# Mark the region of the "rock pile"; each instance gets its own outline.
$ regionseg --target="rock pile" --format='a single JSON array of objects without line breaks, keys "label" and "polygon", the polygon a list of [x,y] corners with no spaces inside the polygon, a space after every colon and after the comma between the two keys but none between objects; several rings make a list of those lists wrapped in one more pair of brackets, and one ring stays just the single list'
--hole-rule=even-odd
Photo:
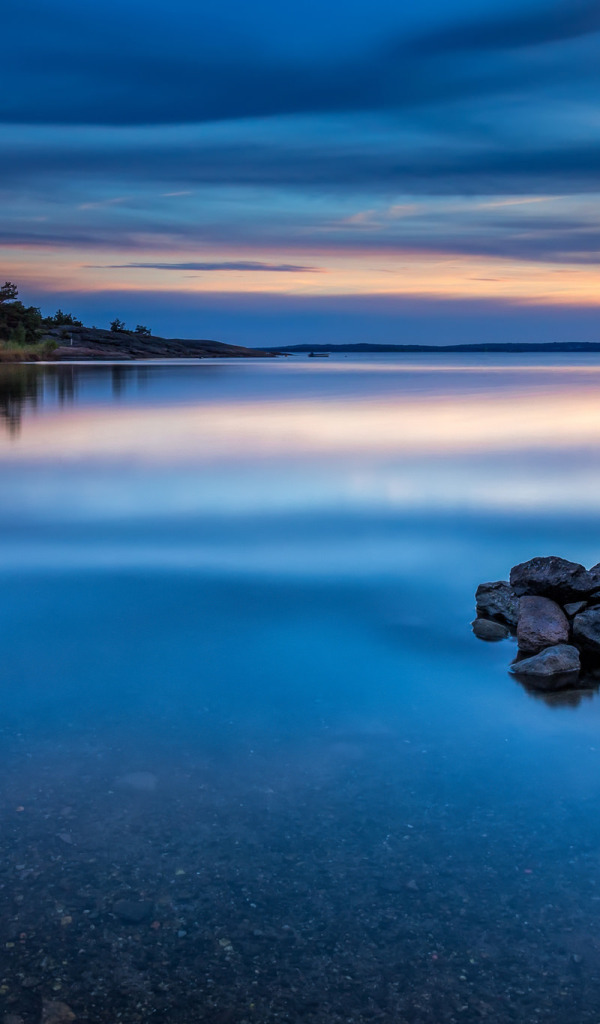
[{"label": "rock pile", "polygon": [[550,690],[597,684],[600,677],[600,563],[587,570],[581,565],[555,556],[537,557],[513,567],[510,573],[510,582],[502,581],[481,584],[476,591],[477,617],[472,624],[473,631],[481,640],[494,641],[517,635],[518,654],[510,667],[511,672],[535,689]]}]

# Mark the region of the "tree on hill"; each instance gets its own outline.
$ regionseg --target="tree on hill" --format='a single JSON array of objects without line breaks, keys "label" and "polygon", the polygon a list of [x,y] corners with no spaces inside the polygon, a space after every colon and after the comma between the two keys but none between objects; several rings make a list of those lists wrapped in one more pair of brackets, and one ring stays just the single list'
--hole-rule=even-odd
[{"label": "tree on hill", "polygon": [[83,325],[82,321],[76,318],[70,313],[65,313],[60,309],[53,315],[43,319],[44,326],[49,327],[70,326],[77,327],[82,327]]},{"label": "tree on hill", "polygon": [[148,327],[138,324],[135,329],[134,334],[145,337],[151,337],[151,331]]},{"label": "tree on hill", "polygon": [[126,331],[126,327],[125,322],[118,318],[115,318],[110,324],[110,328],[111,332],[122,332]]},{"label": "tree on hill", "polygon": [[18,288],[14,283],[6,281],[4,285],[0,287],[0,304],[9,301],[13,301],[17,299],[18,295]]},{"label": "tree on hill", "polygon": [[17,344],[36,343],[39,339],[42,332],[43,323],[40,309],[32,306],[26,306],[18,300],[18,287],[13,283],[7,281],[0,289],[0,339],[16,342]]}]

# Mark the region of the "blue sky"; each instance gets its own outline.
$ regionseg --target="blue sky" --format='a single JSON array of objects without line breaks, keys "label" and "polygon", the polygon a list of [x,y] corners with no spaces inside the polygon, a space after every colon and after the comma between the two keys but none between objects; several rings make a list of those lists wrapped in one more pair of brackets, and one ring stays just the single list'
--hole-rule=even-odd
[{"label": "blue sky", "polygon": [[116,315],[170,335],[217,338],[242,343],[331,340],[443,343],[448,340],[597,340],[600,233],[600,5],[584,0],[545,4],[473,3],[306,2],[295,7],[270,1],[220,4],[218,9],[178,0],[168,6],[129,0],[92,5],[54,0],[9,0],[3,13],[0,197],[0,276],[19,282],[22,297],[49,311],[66,307],[101,327]]}]

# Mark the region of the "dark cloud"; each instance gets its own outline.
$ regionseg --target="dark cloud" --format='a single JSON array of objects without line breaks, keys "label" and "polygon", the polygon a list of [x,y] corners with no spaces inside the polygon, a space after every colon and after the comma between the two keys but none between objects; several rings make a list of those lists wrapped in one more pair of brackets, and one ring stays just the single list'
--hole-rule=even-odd
[{"label": "dark cloud", "polygon": [[[191,225],[183,223],[166,226],[149,218],[144,232],[137,231],[127,222],[116,227],[112,222],[99,227],[97,233],[83,236],[74,224],[70,232],[65,225],[58,236],[50,224],[46,233],[0,229],[0,245],[17,249],[26,246],[51,249],[88,247],[88,251],[158,252],[172,253],[174,249],[189,249],[200,241],[205,246],[241,246],[248,249],[261,245],[288,252],[310,245],[311,253],[325,259],[333,253],[353,254],[369,265],[375,263],[385,269],[386,259],[418,257],[441,254],[532,261],[545,264],[600,265],[600,221],[593,223],[566,213],[562,218],[491,218],[475,210],[442,217],[434,209],[418,218],[367,227],[325,222],[315,226],[310,235],[301,217],[288,221],[281,231],[250,224]],[[176,262],[150,261],[84,265],[92,269],[149,269],[195,273],[219,271],[305,273],[324,273],[323,269],[313,265],[218,260],[209,262],[187,261]]]},{"label": "dark cloud", "polygon": [[[320,19],[316,0],[304,27],[296,6],[257,0],[258,10],[224,0],[224,8],[177,0],[174,9],[134,0],[106,0],[102,6],[66,0],[7,0],[2,13],[3,55],[0,65],[0,120],[24,126],[7,128],[0,163],[0,191],[5,209],[0,241],[9,246],[78,247],[90,262],[139,256],[141,262],[110,265],[126,270],[318,272],[319,266],[301,266],[297,259],[317,260],[320,251],[452,253],[574,263],[598,263],[600,226],[563,210],[559,216],[462,214],[438,221],[406,218],[393,223],[345,223],[339,209],[381,207],[408,196],[417,202],[432,197],[596,193],[600,177],[600,139],[592,114],[600,101],[599,0],[573,0],[516,6],[516,0],[479,5],[472,0],[425,0],[421,25],[430,9],[432,28],[421,32],[410,5],[379,23],[383,2],[356,1],[373,9],[364,40],[345,38],[346,7],[334,0]],[[254,261],[168,261],[171,255],[215,254],[206,247],[221,244],[225,253],[281,255],[282,263]],[[194,189],[198,195],[186,216],[163,194]],[[321,45],[326,20],[331,45]],[[304,118],[279,118],[289,114],[311,114]]]},{"label": "dark cloud", "polygon": [[[206,186],[301,190],[307,193],[366,192],[389,195],[484,195],[540,193],[597,192],[600,173],[600,139],[566,146],[559,138],[552,144],[536,144],[534,140],[473,140],[469,138],[427,139],[421,144],[382,145],[377,149],[354,143],[315,139],[312,145],[229,143],[219,145],[187,142],[149,145],[142,140],[131,146],[121,136],[112,143],[108,139],[101,150],[70,142],[62,146],[50,141],[37,144],[5,146],[0,164],[0,187],[9,191],[25,183],[36,194],[58,195],[76,181],[81,192],[87,182],[117,181],[120,187],[175,187],[185,189]],[[143,195],[136,201],[143,206]],[[77,217],[85,223],[83,212]]]},{"label": "dark cloud", "polygon": [[[136,4],[71,5],[64,0],[51,5],[25,0],[20,5],[11,4],[3,23],[2,87],[0,91],[0,120],[12,123],[79,124],[175,124],[287,114],[412,109],[423,105],[509,92],[537,90],[565,78],[563,63],[534,63],[505,51],[587,36],[600,28],[600,11],[596,0],[573,0],[533,7],[516,13],[509,5],[501,16],[491,10],[487,17],[465,19],[457,5],[454,23],[416,37],[400,23],[393,34],[383,32],[377,44],[370,34],[361,51],[341,44],[325,53],[308,43],[301,53],[291,50],[283,29],[277,39],[255,30],[246,36],[204,5],[185,9],[185,23],[151,4],[140,19]],[[569,57],[568,79],[599,78],[598,62]]]},{"label": "dark cloud", "polygon": [[[10,203],[0,229],[0,243],[10,246],[70,247],[88,251],[87,261],[98,264],[101,250],[111,251],[111,266],[169,271],[209,272],[213,270],[319,272],[312,260],[325,261],[327,251],[354,252],[443,252],[544,261],[548,263],[598,264],[600,247],[600,213],[594,217],[589,199],[583,213],[564,202],[496,207],[482,201],[486,195],[523,196],[597,193],[600,176],[600,143],[566,147],[502,146],[493,141],[484,147],[462,138],[450,139],[444,149],[427,144],[397,153],[389,147],[375,151],[323,140],[309,148],[278,145],[221,145],[180,143],[167,148],[108,134],[102,151],[70,143],[61,148],[49,141],[35,145],[6,147],[0,165],[0,186],[7,194],[25,187],[28,195],[44,197],[41,209],[49,218],[19,220]],[[197,250],[212,256],[208,246],[226,246],[244,254],[258,247],[260,256],[270,248],[283,260],[194,260]],[[95,196],[108,180],[132,195],[82,204],[81,197]],[[386,215],[398,195],[410,195],[417,209],[406,216]],[[451,197],[478,197],[479,203],[457,200],[457,213],[436,212],[435,200]],[[163,192],[166,185],[192,193],[192,198],[166,199]],[[344,215],[352,201],[351,212],[376,208],[363,220]],[[231,198],[219,205],[224,188],[235,201],[235,217],[231,215]],[[272,212],[273,192],[278,194],[277,215]],[[125,253],[123,262],[113,262],[116,251]],[[170,260],[174,251],[191,259]],[[78,196],[73,202],[73,181],[77,182]],[[251,185],[250,199],[243,190]]]},{"label": "dark cloud", "polygon": [[597,0],[563,0],[563,2],[539,5],[531,10],[507,11],[502,16],[494,15],[428,33],[418,40],[414,48],[421,53],[430,53],[448,50],[462,51],[471,50],[496,50],[529,47],[573,39],[600,32],[600,5]]},{"label": "dark cloud", "polygon": [[92,269],[152,269],[172,271],[233,271],[302,273],[306,272],[317,273],[322,272],[322,268],[311,266],[306,266],[287,264],[276,264],[257,261],[218,261],[214,262],[150,263],[132,263],[96,266]]}]

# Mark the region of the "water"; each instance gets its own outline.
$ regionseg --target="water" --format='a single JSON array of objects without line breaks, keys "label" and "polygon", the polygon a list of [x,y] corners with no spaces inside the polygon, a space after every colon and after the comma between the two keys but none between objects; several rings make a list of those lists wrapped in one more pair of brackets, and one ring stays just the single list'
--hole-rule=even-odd
[{"label": "water", "polygon": [[533,697],[507,674],[512,642],[484,645],[470,634],[474,591],[479,581],[505,577],[512,564],[536,554],[556,553],[591,565],[600,559],[600,361],[455,356],[448,358],[295,359],[192,363],[0,367],[0,649],[2,764],[0,855],[0,1010],[9,1024],[75,1019],[84,1022],[355,1022],[597,1022],[600,1003],[600,775],[600,701],[594,694],[561,703]]}]

